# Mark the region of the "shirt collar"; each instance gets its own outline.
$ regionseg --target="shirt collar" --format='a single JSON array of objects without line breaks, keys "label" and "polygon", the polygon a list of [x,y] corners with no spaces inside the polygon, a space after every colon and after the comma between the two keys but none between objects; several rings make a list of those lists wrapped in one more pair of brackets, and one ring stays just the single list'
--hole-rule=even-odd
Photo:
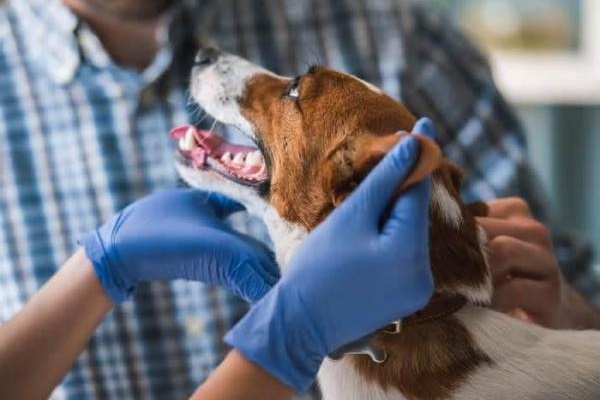
[{"label": "shirt collar", "polygon": [[[19,17],[21,25],[26,32],[23,39],[27,44],[27,48],[30,53],[47,71],[50,76],[59,84],[68,84],[73,80],[82,62],[86,62],[101,70],[112,67],[119,68],[112,61],[94,32],[86,25],[80,22],[76,15],[66,6],[58,0],[17,0],[12,3]],[[140,74],[143,83],[148,84],[159,78],[169,67],[173,58],[172,44],[169,36],[167,27],[170,22],[173,12],[166,16],[165,28],[159,36],[160,44],[160,49],[152,63]]]},{"label": "shirt collar", "polygon": [[19,22],[23,31],[23,40],[26,45],[26,50],[34,59],[39,61],[48,71],[52,78],[61,83],[66,83],[72,80],[80,63],[77,41],[74,35],[78,22],[74,14],[65,6],[57,0],[19,0],[11,2],[19,18]]}]

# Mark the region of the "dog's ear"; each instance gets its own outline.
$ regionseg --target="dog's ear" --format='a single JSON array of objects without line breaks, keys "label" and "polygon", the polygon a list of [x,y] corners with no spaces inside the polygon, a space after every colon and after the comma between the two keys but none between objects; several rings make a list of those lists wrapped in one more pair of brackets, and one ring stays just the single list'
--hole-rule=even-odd
[{"label": "dog's ear", "polygon": [[395,135],[377,136],[369,137],[357,151],[354,163],[354,167],[355,173],[364,178],[398,142],[410,136],[416,139],[419,143],[419,153],[418,158],[410,173],[398,190],[403,191],[413,184],[421,180],[426,176],[430,174],[440,166],[443,158],[439,146],[432,140],[422,135],[412,135],[408,133],[393,134]]},{"label": "dog's ear", "polygon": [[[339,205],[351,192],[398,142],[406,138],[410,133],[402,133],[393,135],[377,136],[369,136],[364,138],[357,146],[352,162],[352,179],[348,180],[342,185],[331,185],[333,191],[331,195],[334,206]],[[421,180],[426,176],[430,174],[440,166],[443,159],[441,151],[439,147],[433,140],[421,135],[412,135],[419,143],[419,155],[417,160],[410,173],[398,190],[398,194],[413,184]]]}]

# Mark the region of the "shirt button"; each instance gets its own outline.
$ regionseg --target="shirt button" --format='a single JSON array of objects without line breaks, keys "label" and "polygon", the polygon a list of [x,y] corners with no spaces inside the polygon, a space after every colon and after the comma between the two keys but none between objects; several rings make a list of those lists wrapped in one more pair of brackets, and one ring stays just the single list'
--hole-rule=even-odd
[{"label": "shirt button", "polygon": [[73,80],[76,72],[77,66],[76,62],[72,60],[64,59],[59,67],[54,68],[53,73],[56,80],[59,84],[66,84]]},{"label": "shirt button", "polygon": [[203,334],[204,330],[204,325],[202,321],[200,319],[196,318],[191,318],[186,321],[186,322],[185,326],[187,334],[191,336],[199,336]]},{"label": "shirt button", "polygon": [[145,108],[150,106],[155,102],[156,96],[156,95],[152,87],[145,87],[141,92],[139,96],[139,101],[141,106]]}]

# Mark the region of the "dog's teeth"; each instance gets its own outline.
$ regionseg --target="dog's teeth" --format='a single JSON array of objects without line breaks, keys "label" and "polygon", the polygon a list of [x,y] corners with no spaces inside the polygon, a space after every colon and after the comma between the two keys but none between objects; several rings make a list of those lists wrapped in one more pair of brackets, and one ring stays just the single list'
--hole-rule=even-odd
[{"label": "dog's teeth", "polygon": [[238,153],[234,156],[233,161],[235,163],[244,163],[245,154],[243,153]]},{"label": "dog's teeth", "polygon": [[262,156],[260,152],[261,151],[255,151],[253,152],[248,154],[247,158],[246,159],[246,164],[249,166],[259,166],[263,163]]},{"label": "dog's teeth", "polygon": [[232,156],[230,152],[226,152],[222,155],[221,159],[222,161],[227,162],[231,162],[232,160]]},{"label": "dog's teeth", "polygon": [[181,150],[186,151],[192,151],[197,146],[195,138],[195,132],[194,128],[190,127],[186,132],[184,137],[181,138],[179,142],[179,146]]}]

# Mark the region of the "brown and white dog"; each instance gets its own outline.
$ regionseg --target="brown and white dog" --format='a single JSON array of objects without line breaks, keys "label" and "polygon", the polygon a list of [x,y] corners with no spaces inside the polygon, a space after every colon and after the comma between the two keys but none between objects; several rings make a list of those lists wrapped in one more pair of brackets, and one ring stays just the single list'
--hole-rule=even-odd
[{"label": "brown and white dog", "polygon": [[[407,109],[375,87],[357,78],[321,67],[311,67],[305,75],[292,79],[278,76],[238,57],[207,48],[199,53],[192,74],[191,92],[195,101],[217,120],[240,130],[255,142],[258,148],[229,144],[214,133],[187,127],[174,130],[180,146],[177,167],[181,175],[191,186],[221,192],[243,203],[249,212],[264,219],[274,244],[276,255],[284,274],[287,262],[302,238],[332,211],[401,137],[394,132],[412,130],[415,119]],[[404,320],[401,332],[393,335],[380,332],[374,336],[374,346],[385,351],[389,357],[380,365],[363,356],[347,356],[339,361],[325,360],[319,374],[319,381],[325,400],[544,399],[600,400],[600,333],[589,331],[554,331],[511,318],[488,308],[493,290],[484,247],[485,236],[477,225],[474,216],[485,211],[485,207],[466,207],[460,199],[461,172],[442,158],[433,142],[421,137],[421,154],[411,179],[418,180],[423,174],[433,170],[430,237],[431,263],[435,281],[435,294],[426,308]]]}]

